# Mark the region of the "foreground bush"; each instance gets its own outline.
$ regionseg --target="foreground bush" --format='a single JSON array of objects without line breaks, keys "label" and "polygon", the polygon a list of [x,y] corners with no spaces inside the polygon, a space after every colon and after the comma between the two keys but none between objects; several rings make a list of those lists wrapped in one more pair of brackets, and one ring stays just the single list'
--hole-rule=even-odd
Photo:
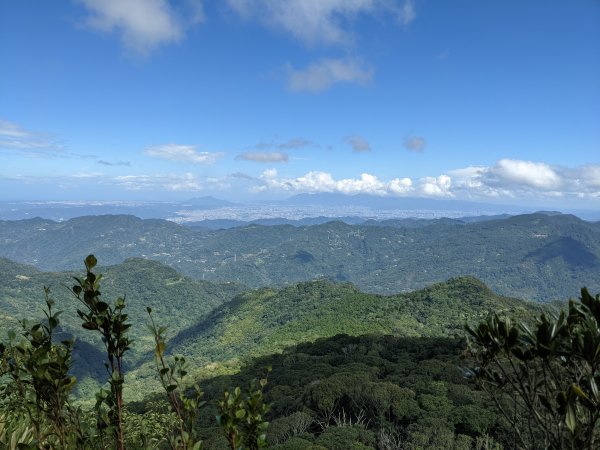
[{"label": "foreground bush", "polygon": [[[141,416],[127,412],[123,399],[123,388],[125,381],[124,356],[132,343],[127,334],[131,326],[125,310],[125,297],[120,297],[112,305],[102,300],[100,288],[101,276],[92,272],[98,262],[92,254],[85,259],[86,274],[84,278],[75,277],[76,283],[70,290],[83,307],[77,310],[84,329],[99,333],[105,346],[108,389],[102,389],[95,395],[96,403],[93,411],[85,411],[72,405],[71,392],[77,381],[70,373],[74,340],[55,342],[60,323],[60,311],[55,312],[49,288],[45,288],[45,319],[31,323],[23,319],[21,336],[9,331],[9,345],[0,347],[0,446],[13,449],[92,449],[159,448],[168,447],[179,450],[201,450],[203,445],[195,428],[197,415],[204,403],[200,400],[202,393],[197,386],[189,393],[186,379],[187,369],[185,359],[178,356],[167,358],[165,354],[166,346],[163,336],[166,328],[155,325],[148,307],[155,344],[155,356],[158,374],[167,395],[170,411],[164,409]],[[232,450],[247,449],[254,450],[265,446],[268,423],[263,418],[269,406],[264,405],[262,391],[267,382],[265,378],[260,384],[245,391],[234,388],[236,400],[231,411],[233,418],[227,426],[223,422],[224,414],[230,413],[231,395],[226,391],[222,401],[222,413],[219,417]]]},{"label": "foreground bush", "polygon": [[583,287],[579,302],[570,300],[567,312],[562,311],[557,315],[542,314],[533,327],[493,315],[475,328],[466,327],[471,339],[470,353],[478,365],[471,371],[480,383],[481,387],[491,394],[497,408],[511,425],[514,432],[514,446],[529,448],[578,449],[597,449],[600,445],[600,392],[600,295],[594,297]]}]

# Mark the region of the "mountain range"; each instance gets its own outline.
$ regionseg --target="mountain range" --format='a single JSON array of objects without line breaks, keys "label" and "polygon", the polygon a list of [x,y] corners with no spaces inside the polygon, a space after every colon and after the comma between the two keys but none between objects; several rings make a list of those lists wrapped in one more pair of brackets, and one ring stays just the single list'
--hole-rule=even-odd
[{"label": "mountain range", "polygon": [[[101,287],[102,297],[108,302],[124,295],[132,326],[130,334],[134,344],[126,362],[130,374],[129,397],[140,399],[151,388],[157,388],[153,356],[154,340],[146,328],[147,321],[146,306],[152,307],[155,320],[162,326],[166,326],[169,353],[183,355],[194,364],[196,377],[236,372],[242,363],[257,357],[279,352],[289,346],[335,336],[341,333],[353,336],[377,334],[411,337],[462,337],[464,324],[477,322],[491,310],[519,317],[529,317],[540,308],[534,303],[498,296],[477,279],[470,277],[454,278],[411,293],[386,296],[364,293],[350,283],[337,283],[324,279],[304,282],[281,288],[250,289],[238,284],[195,281],[158,262],[135,258],[117,265],[98,268],[104,278]],[[33,319],[42,317],[43,286],[50,286],[57,310],[61,310],[61,338],[77,337],[74,372],[80,381],[78,387],[81,397],[90,394],[104,374],[102,353],[103,345],[95,334],[82,329],[75,310],[80,306],[68,291],[72,278],[81,272],[41,272],[30,266],[0,258],[0,319],[10,329],[19,330],[17,319]]]},{"label": "mountain range", "polygon": [[76,270],[88,253],[95,253],[103,264],[118,264],[128,258],[136,257],[163,262],[193,279],[223,282],[233,281],[250,287],[279,286],[320,278],[351,282],[368,293],[389,294],[412,291],[449,278],[469,275],[480,279],[499,294],[539,301],[561,300],[576,295],[581,286],[587,286],[593,291],[600,289],[600,223],[584,221],[572,215],[538,213],[494,219],[465,221],[450,219],[398,221],[352,225],[337,221],[309,226],[276,225],[268,226],[255,225],[217,230],[182,226],[166,220],[154,219],[143,220],[132,216],[87,216],[59,222],[39,218],[19,221],[0,221],[0,256],[44,270]]}]

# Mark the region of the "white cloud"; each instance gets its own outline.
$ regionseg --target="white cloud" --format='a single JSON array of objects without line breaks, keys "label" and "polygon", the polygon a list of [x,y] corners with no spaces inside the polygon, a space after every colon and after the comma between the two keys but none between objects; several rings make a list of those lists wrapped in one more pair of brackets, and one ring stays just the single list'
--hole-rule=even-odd
[{"label": "white cloud", "polygon": [[261,175],[261,178],[266,179],[273,179],[277,177],[278,172],[276,169],[272,168],[273,169],[268,169],[264,171]]},{"label": "white cloud", "polygon": [[79,189],[85,184],[86,189],[94,187],[105,187],[118,188],[130,191],[200,191],[208,189],[214,189],[225,190],[231,188],[229,181],[230,177],[202,177],[190,172],[180,173],[136,174],[131,174],[115,176],[99,172],[81,172],[77,173],[46,175],[42,176],[13,174],[6,176],[0,175],[0,181],[8,180],[30,185],[50,184],[65,188]]},{"label": "white cloud", "polygon": [[503,159],[495,163],[497,164],[487,170],[487,183],[494,183],[505,184],[507,183],[551,190],[559,188],[562,183],[561,177],[547,164],[540,162],[507,159]]},{"label": "white cloud", "polygon": [[196,150],[196,146],[175,144],[167,144],[165,145],[153,146],[146,149],[145,154],[152,157],[168,160],[184,162],[189,162],[195,164],[213,164],[220,158],[224,156],[224,152],[199,152]]},{"label": "white cloud", "polygon": [[345,142],[351,146],[353,152],[357,153],[368,152],[372,151],[370,144],[366,139],[362,137],[357,135],[346,137]]},{"label": "white cloud", "polygon": [[425,177],[420,180],[420,189],[422,194],[427,197],[450,197],[454,196],[453,192],[451,191],[452,181],[451,177],[447,175],[441,175],[437,177]]},{"label": "white cloud", "polygon": [[288,162],[289,157],[287,153],[281,152],[245,152],[236,156],[236,160],[244,160],[265,163],[277,163]]},{"label": "white cloud", "polygon": [[334,192],[348,194],[362,193],[383,196],[406,196],[436,198],[459,198],[477,200],[498,199],[600,198],[600,165],[588,165],[575,168],[552,167],[544,163],[527,161],[502,159],[492,166],[471,166],[450,171],[446,174],[435,176],[426,176],[414,181],[407,177],[385,181],[372,174],[364,173],[358,178],[335,179],[330,172],[312,171],[296,178],[282,178],[274,168],[264,172],[258,180],[263,183],[252,189],[256,191],[276,190],[313,193],[324,192]]},{"label": "white cloud", "polygon": [[28,156],[59,156],[56,154],[64,151],[63,146],[54,138],[49,134],[27,130],[14,123],[0,119],[0,149],[16,150]]},{"label": "white cloud", "polygon": [[112,180],[108,180],[111,184],[113,183],[128,190],[157,190],[180,191],[199,191],[203,189],[203,185],[197,176],[191,173],[186,173],[182,174],[156,175],[127,175],[114,177]]},{"label": "white cloud", "polygon": [[8,121],[0,120],[0,136],[4,137],[9,138],[17,139],[27,137],[30,133],[22,129],[17,125]]},{"label": "white cloud", "polygon": [[[120,34],[123,42],[129,49],[141,54],[146,54],[161,44],[179,41],[184,35],[184,22],[176,13],[167,0],[77,0],[89,10],[90,14],[86,19],[85,24],[89,27],[107,33],[115,31]],[[199,2],[190,3],[192,9],[191,16],[191,24],[203,20],[203,11]]]},{"label": "white cloud", "polygon": [[277,178],[278,173],[274,168],[263,172],[260,178],[263,182],[263,185],[253,188],[256,191],[263,191],[272,189],[285,191],[317,193],[324,192],[334,192],[346,194],[358,194],[360,193],[383,196],[388,195],[405,195],[412,191],[412,182],[409,178],[399,179],[395,179],[387,183],[380,180],[372,174],[364,173],[357,179],[350,178],[346,179],[335,180],[330,173],[319,171],[312,171],[298,178]]},{"label": "white cloud", "polygon": [[396,195],[400,196],[408,194],[413,191],[413,181],[409,178],[398,178],[391,180],[388,184],[388,189],[390,193]]},{"label": "white cloud", "polygon": [[310,45],[321,43],[331,45],[347,45],[353,43],[355,36],[350,27],[358,16],[389,15],[395,16],[400,23],[406,26],[415,19],[416,15],[413,0],[406,0],[402,3],[392,0],[227,0],[231,8],[241,16],[247,19],[256,19],[272,27],[288,33],[298,40]]},{"label": "white cloud", "polygon": [[413,0],[406,0],[403,4],[400,10],[398,15],[399,19],[404,26],[406,26],[416,19],[416,12],[414,2]]},{"label": "white cloud", "polygon": [[298,92],[318,92],[323,91],[339,83],[346,83],[362,85],[366,85],[372,80],[374,69],[365,66],[355,59],[323,59],[310,65],[304,69],[295,70],[291,65],[287,67],[288,87],[291,91]]},{"label": "white cloud", "polygon": [[404,146],[407,150],[420,153],[424,151],[426,146],[426,139],[421,136],[411,136],[404,139]]},{"label": "white cloud", "polygon": [[582,167],[579,171],[578,178],[583,185],[592,188],[598,188],[600,191],[600,165],[587,165]]},{"label": "white cloud", "polygon": [[387,194],[386,185],[375,176],[367,173],[362,173],[359,179],[342,179],[336,183],[336,190],[345,194],[355,194],[362,193],[382,196]]},{"label": "white cloud", "polygon": [[557,166],[551,166],[543,162],[503,159],[491,167],[473,166],[448,172],[453,178],[453,192],[472,197],[486,197],[507,198],[530,197],[545,198],[574,196],[580,198],[600,196],[600,165],[589,165],[573,168]]}]

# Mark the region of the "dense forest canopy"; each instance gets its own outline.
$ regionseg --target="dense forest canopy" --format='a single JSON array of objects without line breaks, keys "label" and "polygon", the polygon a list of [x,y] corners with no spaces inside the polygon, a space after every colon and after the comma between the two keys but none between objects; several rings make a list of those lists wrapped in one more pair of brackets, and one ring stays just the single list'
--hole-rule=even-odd
[{"label": "dense forest canopy", "polygon": [[438,221],[383,223],[375,225],[349,225],[342,222],[296,227],[289,225],[268,226],[254,225],[223,230],[210,230],[187,227],[163,220],[144,220],[131,216],[87,216],[60,222],[38,219],[0,222],[0,256],[33,265],[43,270],[76,270],[88,252],[94,252],[103,264],[117,264],[132,256],[160,261],[197,280],[234,281],[251,287],[278,286],[325,277],[338,281],[350,281],[366,292],[388,295],[420,289],[449,278],[470,275],[480,279],[496,292],[502,295],[538,301],[566,300],[584,284],[593,291],[600,290],[600,223],[587,222],[571,215],[539,213],[479,221]]}]

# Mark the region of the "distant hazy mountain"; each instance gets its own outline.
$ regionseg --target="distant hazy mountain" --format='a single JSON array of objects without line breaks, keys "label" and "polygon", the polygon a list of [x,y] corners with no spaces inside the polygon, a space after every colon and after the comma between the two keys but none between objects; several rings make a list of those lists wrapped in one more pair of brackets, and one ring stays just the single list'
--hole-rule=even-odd
[{"label": "distant hazy mountain", "polygon": [[318,225],[334,221],[341,221],[348,224],[360,224],[365,223],[366,219],[351,216],[335,218],[321,216],[317,217],[309,217],[295,220],[282,218],[259,219],[251,221],[245,221],[229,219],[208,219],[200,221],[188,222],[182,223],[187,226],[211,229],[213,230],[234,228],[237,227],[243,227],[251,225],[261,225],[265,226],[284,225],[301,226]]},{"label": "distant hazy mountain", "polygon": [[201,197],[195,197],[180,203],[181,208],[190,207],[197,209],[211,209],[215,208],[226,207],[238,206],[241,204],[231,202],[224,200],[218,199],[214,197],[210,196],[205,196]]},{"label": "distant hazy mountain", "polygon": [[16,220],[39,217],[57,221],[62,221],[86,215],[134,215],[141,218],[167,218],[176,217],[178,212],[182,210],[207,210],[225,207],[241,206],[238,204],[208,196],[181,201],[161,202],[144,201],[90,201],[16,202],[0,202],[0,220]]},{"label": "distant hazy mountain", "polygon": [[446,219],[426,221],[395,221],[388,226],[384,223],[352,225],[337,221],[311,226],[272,226],[252,225],[224,230],[211,230],[181,226],[164,220],[143,220],[130,216],[103,216],[79,218],[60,223],[39,219],[0,222],[0,256],[48,270],[78,269],[87,253],[94,253],[106,264],[116,264],[130,257],[139,257],[161,261],[194,278],[218,281],[235,281],[254,287],[291,284],[320,277],[352,282],[367,292],[389,294],[417,289],[453,277],[468,275],[475,276],[503,295],[539,300],[565,299],[577,295],[582,285],[600,291],[600,223],[587,222],[570,215],[529,214],[502,219],[466,222]]},{"label": "distant hazy mountain", "polygon": [[297,227],[302,226],[321,225],[326,223],[338,221],[351,225],[361,225],[404,228],[416,228],[436,224],[459,225],[470,223],[501,219],[511,217],[511,215],[505,214],[500,215],[488,216],[487,215],[464,217],[454,219],[448,218],[426,219],[409,218],[399,219],[367,219],[354,216],[336,217],[336,218],[320,216],[316,217],[309,217],[295,220],[282,218],[262,219],[250,221],[245,221],[229,219],[208,219],[200,221],[184,222],[182,224],[190,227],[203,228],[214,230],[225,229],[255,225],[271,226],[278,225],[291,225]]}]

